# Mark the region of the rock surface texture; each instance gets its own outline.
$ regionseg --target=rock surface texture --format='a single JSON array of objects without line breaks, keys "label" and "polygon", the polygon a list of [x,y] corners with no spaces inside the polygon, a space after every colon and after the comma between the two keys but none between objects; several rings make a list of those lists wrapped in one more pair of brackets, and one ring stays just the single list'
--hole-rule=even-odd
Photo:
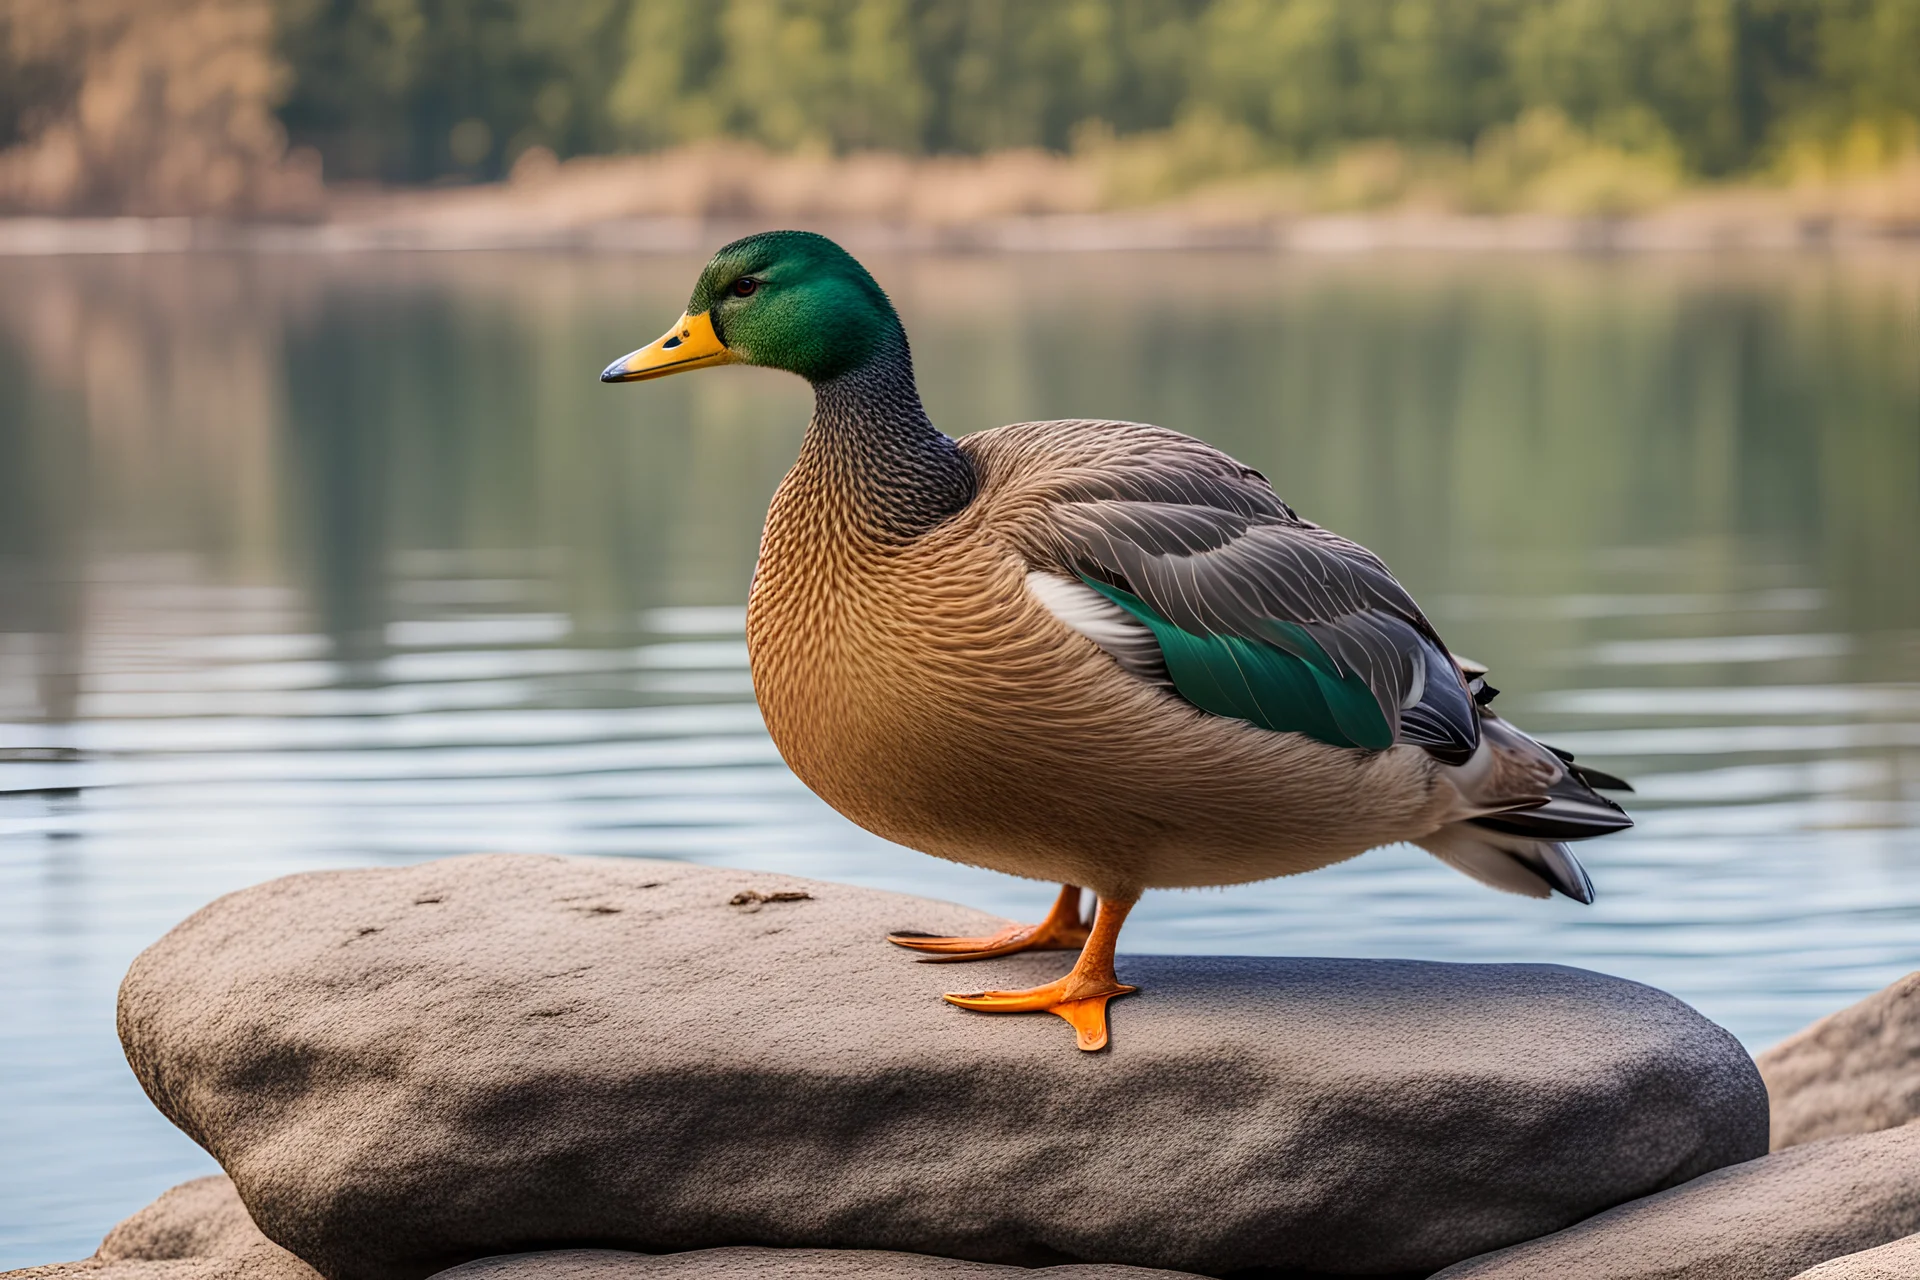
[{"label": "rock surface texture", "polygon": [[228,1177],[214,1176],[182,1183],[112,1229],[92,1258],[6,1273],[6,1280],[321,1280],[312,1269],[265,1237],[253,1223]]},{"label": "rock surface texture", "polygon": [[1771,1280],[1788,1280],[1813,1265],[1920,1232],[1920,1125],[1871,1134],[1828,1139],[1713,1172],[1687,1184],[1617,1208],[1551,1235],[1447,1268],[1431,1280]]},{"label": "rock surface texture", "polygon": [[1759,1056],[1757,1062],[1771,1095],[1773,1150],[1836,1135],[1875,1132],[1920,1119],[1920,973],[1914,973],[1863,1000],[1809,1026]]},{"label": "rock surface texture", "polygon": [[599,1249],[558,1250],[483,1258],[438,1274],[446,1280],[1199,1280],[1187,1273],[1104,1264],[1071,1264],[1029,1269],[896,1252],[876,1251],[731,1247],[658,1256]]},{"label": "rock surface texture", "polygon": [[1875,1248],[1833,1259],[1800,1273],[1794,1280],[1913,1280],[1920,1275],[1920,1233]]},{"label": "rock surface texture", "polygon": [[479,1256],[580,1242],[657,1254],[737,1244],[890,1250],[1021,1265],[1083,1261],[1216,1273],[1261,1266],[1343,1273],[1418,1272],[1534,1236],[1766,1150],[1767,1102],[1757,1071],[1733,1038],[1669,995],[1573,968],[1283,959],[1121,958],[1121,977],[1144,990],[1113,1005],[1111,1050],[1083,1055],[1056,1017],[972,1015],[939,1001],[941,990],[1029,986],[1066,970],[1068,957],[1041,952],[963,966],[923,965],[882,940],[888,930],[987,933],[1004,923],[961,907],[852,887],[666,862],[492,856],[286,878],[215,901],[140,956],[121,987],[120,1028],[130,1062],[158,1107],[221,1160],[262,1230],[334,1280],[410,1280]]}]

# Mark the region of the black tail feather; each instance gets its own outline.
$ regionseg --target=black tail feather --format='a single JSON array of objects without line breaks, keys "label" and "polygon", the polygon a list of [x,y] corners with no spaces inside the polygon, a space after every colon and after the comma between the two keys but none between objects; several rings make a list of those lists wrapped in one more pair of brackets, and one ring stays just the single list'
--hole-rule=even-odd
[{"label": "black tail feather", "polygon": [[1630,828],[1635,824],[1620,806],[1599,793],[1584,779],[1582,770],[1570,765],[1568,774],[1548,789],[1548,802],[1536,808],[1510,811],[1471,819],[1471,823],[1496,831],[1547,841],[1587,839]]},{"label": "black tail feather", "polygon": [[1591,766],[1578,763],[1572,753],[1543,742],[1544,746],[1562,760],[1574,774],[1592,788],[1632,793],[1634,789],[1628,782]]},{"label": "black tail feather", "polygon": [[1595,789],[1631,793],[1635,790],[1631,784],[1616,776],[1583,764],[1571,763],[1569,767],[1573,773],[1590,787]]}]

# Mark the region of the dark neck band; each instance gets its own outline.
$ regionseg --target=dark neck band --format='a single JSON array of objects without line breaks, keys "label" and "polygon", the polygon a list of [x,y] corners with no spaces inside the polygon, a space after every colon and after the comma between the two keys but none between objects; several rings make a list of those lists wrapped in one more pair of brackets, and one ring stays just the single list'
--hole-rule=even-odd
[{"label": "dark neck band", "polygon": [[816,405],[805,448],[816,452],[854,496],[856,517],[876,538],[905,542],[918,537],[966,506],[976,493],[973,468],[956,443],[931,424],[918,395],[904,335],[860,368],[815,385]]}]

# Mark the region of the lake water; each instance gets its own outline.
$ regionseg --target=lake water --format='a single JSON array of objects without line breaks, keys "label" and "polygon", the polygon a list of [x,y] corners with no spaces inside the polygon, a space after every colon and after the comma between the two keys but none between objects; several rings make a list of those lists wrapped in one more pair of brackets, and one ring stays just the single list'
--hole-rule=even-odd
[{"label": "lake water", "polygon": [[[602,387],[594,375],[677,316],[700,263],[670,257],[453,254],[364,256],[171,256],[0,260],[0,1152],[0,1268],[81,1256],[124,1214],[213,1163],[149,1106],[117,1051],[113,991],[134,954],[214,895],[289,872],[499,849],[681,858],[848,880],[1033,917],[1050,889],[935,861],[864,835],[812,798],[780,764],[752,704],[740,624],[761,518],[809,411],[805,386],[784,375],[728,368],[643,386]],[[1301,878],[1229,890],[1149,895],[1127,929],[1132,951],[1321,954],[1575,963],[1666,987],[1760,1048],[1920,965],[1920,255],[1730,259],[1378,258],[1090,254],[873,260],[907,317],[931,413],[954,434],[1021,419],[1093,415],[1150,420],[1206,437],[1264,470],[1300,511],[1379,550],[1424,603],[1455,650],[1493,665],[1503,712],[1638,785],[1637,830],[1583,849],[1601,896],[1593,908],[1500,896],[1403,847]]]}]

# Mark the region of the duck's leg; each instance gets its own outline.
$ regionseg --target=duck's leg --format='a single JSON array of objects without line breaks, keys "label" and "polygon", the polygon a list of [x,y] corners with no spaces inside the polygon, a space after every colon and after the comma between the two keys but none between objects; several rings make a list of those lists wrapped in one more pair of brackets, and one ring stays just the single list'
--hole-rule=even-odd
[{"label": "duck's leg", "polygon": [[1108,1044],[1106,1005],[1111,998],[1138,990],[1135,986],[1119,983],[1113,966],[1118,934],[1138,894],[1120,898],[1101,897],[1092,931],[1072,971],[1060,980],[1027,990],[946,994],[945,1000],[964,1008],[986,1012],[1048,1011],[1064,1018],[1076,1029],[1078,1048],[1090,1051],[1102,1049]]},{"label": "duck's leg", "polygon": [[1045,919],[1035,925],[1012,925],[994,935],[978,937],[945,937],[909,932],[899,932],[888,935],[888,941],[904,947],[928,953],[923,962],[934,963],[976,960],[1036,949],[1072,949],[1084,947],[1090,932],[1081,915],[1081,887],[1065,884]]}]

